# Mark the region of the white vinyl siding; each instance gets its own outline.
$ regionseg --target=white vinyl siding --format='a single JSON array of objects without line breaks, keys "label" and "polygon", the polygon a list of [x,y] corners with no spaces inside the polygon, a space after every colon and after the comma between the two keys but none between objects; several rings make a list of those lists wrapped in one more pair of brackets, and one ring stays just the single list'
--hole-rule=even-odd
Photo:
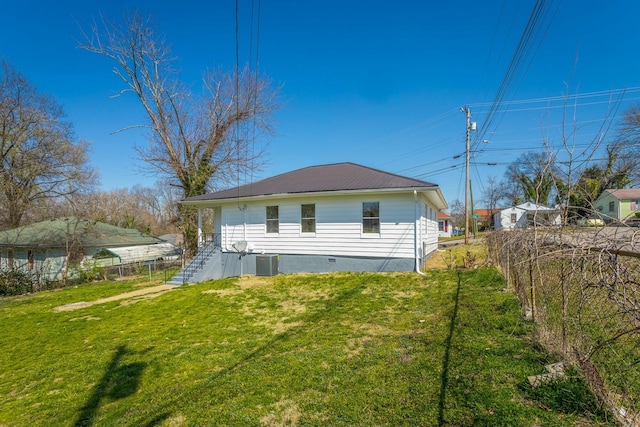
[{"label": "white vinyl siding", "polygon": [[509,229],[524,228],[523,224],[522,226],[523,216],[527,213],[524,210],[516,207],[501,210],[499,214],[499,221],[495,223],[494,227],[497,229]]},{"label": "white vinyl siding", "polygon": [[[238,209],[237,205],[228,204],[222,207],[220,230],[222,237],[223,250],[232,251],[232,244],[239,240],[247,240],[254,253],[265,253],[379,257],[404,258],[411,258],[415,256],[414,241],[416,237],[414,231],[414,224],[419,227],[419,247],[423,247],[424,239],[434,240],[426,242],[431,249],[437,245],[437,220],[427,216],[421,207],[418,211],[419,218],[416,224],[416,207],[413,193],[397,194],[385,194],[359,196],[327,196],[319,198],[287,198],[247,204],[246,211]],[[362,203],[378,200],[380,211],[380,233],[365,235],[362,231]],[[301,204],[315,203],[316,233],[302,233],[300,224],[301,216]],[[279,206],[279,233],[275,235],[266,233],[266,206]],[[431,217],[435,217],[436,209],[430,208]],[[424,201],[419,199],[419,207],[424,206]]]}]

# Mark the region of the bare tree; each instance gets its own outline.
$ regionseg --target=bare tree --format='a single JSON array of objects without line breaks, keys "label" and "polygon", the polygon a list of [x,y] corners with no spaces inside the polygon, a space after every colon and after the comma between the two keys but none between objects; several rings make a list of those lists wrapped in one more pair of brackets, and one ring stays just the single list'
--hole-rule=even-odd
[{"label": "bare tree", "polygon": [[[80,46],[84,50],[107,57],[115,63],[114,71],[126,87],[121,93],[134,92],[148,116],[149,144],[145,147],[137,147],[138,156],[146,163],[146,169],[182,189],[184,197],[196,196],[234,181],[243,173],[257,168],[261,165],[262,151],[254,148],[253,142],[257,136],[272,133],[270,117],[278,106],[276,99],[279,90],[272,87],[269,80],[248,69],[227,73],[216,71],[204,73],[202,96],[197,96],[190,92],[180,78],[175,66],[175,60],[163,38],[153,27],[148,18],[139,13],[133,13],[120,23],[110,22],[103,18],[86,32]],[[181,207],[181,217],[186,220],[183,225],[187,241],[195,246],[195,214]]]},{"label": "bare tree", "polygon": [[66,121],[63,110],[51,97],[39,94],[33,85],[7,62],[0,62],[0,197],[2,209],[0,221],[3,227],[19,227],[27,211],[46,199],[68,197],[83,190],[89,189],[96,183],[96,172],[88,166],[87,152],[89,143],[75,140],[72,125]]},{"label": "bare tree", "polygon": [[629,177],[633,186],[640,185],[640,172],[638,165],[640,162],[640,103],[636,103],[625,110],[622,119],[619,124],[616,133],[614,150],[620,153],[618,160],[623,163],[623,167],[629,170]]},{"label": "bare tree", "polygon": [[[174,188],[158,183],[153,187],[135,186],[131,188],[119,188],[108,191],[98,191],[86,194],[79,194],[70,199],[63,202],[51,202],[46,205],[48,212],[55,212],[55,216],[77,216],[89,220],[102,222],[124,228],[136,229],[144,233],[158,236],[164,234],[175,233],[179,231],[176,226],[176,198],[170,190]],[[42,221],[47,217],[36,217],[35,221]]]},{"label": "bare tree", "polygon": [[492,212],[496,211],[507,198],[508,191],[507,190],[507,185],[504,181],[500,181],[494,176],[488,177],[484,188],[482,201],[484,202],[488,209],[492,211]]},{"label": "bare tree", "polygon": [[[628,182],[628,166],[619,161],[619,150],[614,143],[606,147],[607,158],[603,163],[599,163],[595,156],[602,145],[613,122],[612,118],[618,110],[622,99],[622,94],[615,98],[610,97],[606,113],[597,126],[597,131],[590,137],[583,134],[582,129],[577,120],[577,104],[571,105],[569,96],[565,96],[561,129],[561,148],[556,149],[553,155],[563,157],[565,161],[556,161],[554,176],[555,182],[556,202],[565,206],[562,222],[566,225],[582,217],[589,216],[595,213],[592,203],[604,189],[612,185],[623,186]],[[545,140],[545,144],[548,152],[552,152],[549,142]]]},{"label": "bare tree", "polygon": [[554,178],[557,173],[557,169],[554,156],[547,152],[538,153],[534,152],[530,152],[520,156],[518,159],[509,165],[505,174],[507,180],[518,183],[523,200],[545,205],[549,203],[550,198],[553,194],[554,188]]},{"label": "bare tree", "polygon": [[458,199],[456,199],[451,203],[450,210],[452,218],[452,226],[459,228],[464,228],[465,222],[465,204]]}]

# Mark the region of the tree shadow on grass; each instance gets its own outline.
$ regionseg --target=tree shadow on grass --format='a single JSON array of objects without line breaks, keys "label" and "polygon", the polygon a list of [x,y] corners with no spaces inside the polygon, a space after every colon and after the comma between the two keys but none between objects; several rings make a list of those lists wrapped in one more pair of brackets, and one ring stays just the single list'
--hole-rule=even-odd
[{"label": "tree shadow on grass", "polygon": [[123,357],[130,352],[125,345],[117,346],[115,353],[106,368],[102,377],[94,387],[92,392],[85,404],[81,408],[77,418],[73,425],[76,427],[94,425],[94,419],[103,399],[108,399],[112,401],[127,397],[135,393],[138,388],[141,376],[147,364],[139,362],[126,364],[121,363]]},{"label": "tree shadow on grass", "polygon": [[454,301],[454,307],[450,323],[449,332],[445,344],[445,350],[442,367],[441,376],[441,387],[439,399],[438,423],[439,427],[445,425],[444,414],[448,381],[450,357],[450,352],[454,335],[455,327],[458,314],[459,300],[461,285],[461,275],[458,271],[458,281]]}]

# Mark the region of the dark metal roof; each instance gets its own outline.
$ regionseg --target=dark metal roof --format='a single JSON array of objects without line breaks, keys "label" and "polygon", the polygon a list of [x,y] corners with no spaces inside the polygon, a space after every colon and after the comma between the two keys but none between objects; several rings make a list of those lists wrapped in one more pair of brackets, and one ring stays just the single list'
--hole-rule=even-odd
[{"label": "dark metal roof", "polygon": [[99,222],[85,220],[74,217],[65,217],[41,222],[18,228],[0,232],[0,246],[8,247],[49,248],[63,248],[70,244],[79,245],[85,247],[111,247],[145,245],[162,243],[163,241],[155,237],[150,236],[133,229],[126,229]]},{"label": "dark metal roof", "polygon": [[327,165],[312,166],[285,173],[259,181],[233,188],[184,199],[183,202],[190,202],[231,199],[236,198],[273,195],[339,191],[405,189],[413,189],[430,187],[437,188],[436,184],[431,183],[382,171],[352,163],[339,163]]}]

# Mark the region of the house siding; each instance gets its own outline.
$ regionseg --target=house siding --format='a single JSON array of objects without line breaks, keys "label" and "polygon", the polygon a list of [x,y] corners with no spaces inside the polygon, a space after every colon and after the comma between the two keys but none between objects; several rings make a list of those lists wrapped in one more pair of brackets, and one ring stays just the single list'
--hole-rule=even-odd
[{"label": "house siding", "polygon": [[[523,229],[527,228],[527,210],[517,207],[511,207],[494,214],[494,228],[497,229],[513,230],[516,229]],[[516,221],[514,222],[511,221],[511,217],[512,213],[516,215]]]},{"label": "house siding", "polygon": [[[413,193],[398,194],[369,194],[358,196],[336,196],[271,199],[248,203],[239,207],[235,204],[223,205],[219,214],[220,224],[214,224],[215,231],[221,233],[222,251],[233,252],[233,242],[246,239],[254,253],[268,253],[310,255],[326,255],[360,257],[414,258],[416,254],[414,247],[414,226],[418,226],[419,256],[437,249],[437,210],[419,198],[419,218],[416,222],[416,207]],[[380,234],[362,233],[362,206],[363,202],[380,202]],[[300,206],[309,203],[315,203],[316,233],[302,233]],[[266,206],[279,206],[279,233],[266,233]]]},{"label": "house siding", "polygon": [[[620,199],[607,191],[606,191],[593,203],[597,211],[606,221],[617,220],[624,220],[630,218],[635,217],[636,212],[640,211],[640,198],[624,198]],[[614,208],[612,212],[609,210],[610,203],[613,203]]]},{"label": "house siding", "polygon": [[640,211],[640,199],[625,199],[620,201],[620,209],[621,219],[625,219],[632,218],[636,217],[636,213]]},{"label": "house siding", "polygon": [[3,248],[0,252],[0,269],[13,269],[27,273],[33,273],[43,280],[52,281],[61,280],[63,271],[65,266],[66,257],[63,250],[54,248],[46,249],[33,249],[33,268],[29,269],[28,254],[31,249],[21,248],[13,248],[13,264],[12,268],[9,259],[9,249]]},{"label": "house siding", "polygon": [[[619,200],[614,196],[608,192],[604,191],[601,195],[594,203],[597,212],[602,215],[603,219],[608,222],[612,220],[617,220],[621,218],[620,214],[621,212],[621,204]],[[614,209],[610,212],[609,207],[611,202],[613,202]]]}]

